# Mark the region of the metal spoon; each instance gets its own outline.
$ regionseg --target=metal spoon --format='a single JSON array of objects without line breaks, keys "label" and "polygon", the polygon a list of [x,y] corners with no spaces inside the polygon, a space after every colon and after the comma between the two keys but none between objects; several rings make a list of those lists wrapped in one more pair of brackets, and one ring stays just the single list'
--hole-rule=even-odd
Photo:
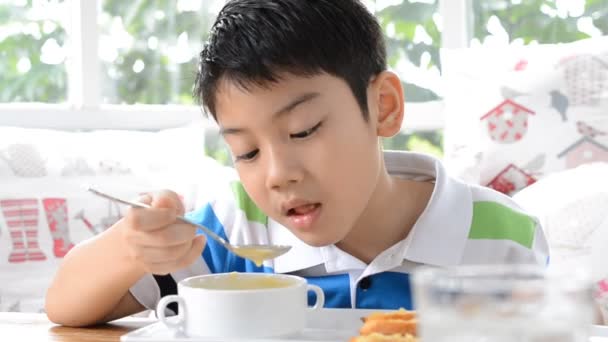
[{"label": "metal spoon", "polygon": [[[262,245],[258,244],[250,245],[233,245],[206,227],[190,220],[182,216],[178,216],[177,219],[181,221],[195,226],[201,229],[212,238],[218,242],[228,250],[241,257],[252,260],[257,266],[261,266],[263,261],[269,259],[273,259],[288,252],[291,248],[291,246],[272,245]],[[151,208],[147,204],[125,200],[102,192],[91,187],[87,187],[88,191],[96,195],[107,199],[111,201],[141,208]]]}]

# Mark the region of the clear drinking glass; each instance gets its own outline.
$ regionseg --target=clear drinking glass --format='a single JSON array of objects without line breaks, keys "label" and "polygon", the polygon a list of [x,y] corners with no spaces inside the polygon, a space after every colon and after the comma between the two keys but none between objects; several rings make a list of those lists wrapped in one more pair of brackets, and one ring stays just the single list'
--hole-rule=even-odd
[{"label": "clear drinking glass", "polygon": [[593,317],[593,303],[591,291],[591,283],[588,273],[576,270],[562,271],[547,271],[540,266],[526,265],[484,265],[482,266],[461,266],[445,269],[422,267],[413,273],[413,277],[415,305],[418,312],[419,322],[419,332],[422,341],[442,342],[587,342]]}]

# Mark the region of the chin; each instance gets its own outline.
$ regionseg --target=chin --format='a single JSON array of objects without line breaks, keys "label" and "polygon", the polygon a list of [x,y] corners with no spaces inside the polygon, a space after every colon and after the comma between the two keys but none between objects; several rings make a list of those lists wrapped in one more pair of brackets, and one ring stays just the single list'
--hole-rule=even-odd
[{"label": "chin", "polygon": [[327,246],[332,245],[340,241],[340,239],[333,239],[329,237],[325,236],[312,236],[308,235],[296,234],[297,237],[302,241],[308,245],[314,247],[323,247]]}]

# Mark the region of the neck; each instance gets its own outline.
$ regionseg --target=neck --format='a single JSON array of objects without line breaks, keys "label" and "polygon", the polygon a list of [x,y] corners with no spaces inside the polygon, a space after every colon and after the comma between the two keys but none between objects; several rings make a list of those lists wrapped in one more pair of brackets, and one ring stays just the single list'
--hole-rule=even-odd
[{"label": "neck", "polygon": [[418,218],[426,206],[434,188],[432,183],[415,182],[390,176],[383,165],[377,185],[366,208],[349,233],[343,240],[335,245],[341,249],[368,264],[384,251],[407,237]]}]

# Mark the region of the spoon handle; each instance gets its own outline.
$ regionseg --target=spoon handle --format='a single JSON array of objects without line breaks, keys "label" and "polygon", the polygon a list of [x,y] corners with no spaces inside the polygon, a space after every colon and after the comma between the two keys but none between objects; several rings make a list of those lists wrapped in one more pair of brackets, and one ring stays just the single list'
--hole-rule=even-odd
[{"label": "spoon handle", "polygon": [[[90,187],[88,187],[87,190],[92,193],[98,196],[102,197],[111,201],[127,205],[134,207],[145,208],[151,208],[151,206],[147,204],[122,199],[105,193]],[[232,246],[224,239],[218,235],[208,228],[200,224],[190,220],[185,217],[181,216],[177,216],[177,219],[185,223],[187,223],[197,227],[201,229],[206,233],[212,238],[217,241],[221,244],[227,249],[232,250]]]}]

